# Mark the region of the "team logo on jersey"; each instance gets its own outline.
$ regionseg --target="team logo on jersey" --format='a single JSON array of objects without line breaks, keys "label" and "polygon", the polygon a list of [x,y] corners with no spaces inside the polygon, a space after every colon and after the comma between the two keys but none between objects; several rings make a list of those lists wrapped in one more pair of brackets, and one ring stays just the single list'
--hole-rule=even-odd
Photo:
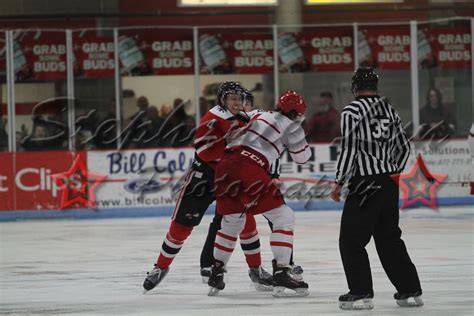
[{"label": "team logo on jersey", "polygon": [[254,161],[259,165],[263,167],[265,166],[265,162],[264,162],[257,156],[256,155],[249,152],[245,150],[243,150],[241,151],[241,155],[242,155],[249,158]]},{"label": "team logo on jersey", "polygon": [[435,210],[437,209],[437,194],[436,192],[447,176],[446,174],[437,174],[429,172],[423,160],[421,155],[418,155],[414,164],[408,172],[400,175],[392,176],[392,178],[399,186],[402,191],[402,203],[401,208],[406,208],[410,206],[422,204]]}]

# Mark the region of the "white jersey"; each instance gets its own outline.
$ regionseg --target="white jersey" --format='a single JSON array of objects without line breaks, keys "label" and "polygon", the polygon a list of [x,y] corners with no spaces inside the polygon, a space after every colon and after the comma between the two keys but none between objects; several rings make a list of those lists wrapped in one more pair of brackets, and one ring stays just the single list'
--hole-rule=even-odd
[{"label": "white jersey", "polygon": [[231,142],[227,147],[242,146],[246,146],[260,153],[267,158],[269,165],[272,165],[281,155],[287,148],[294,162],[301,164],[307,163],[311,156],[311,151],[307,142],[306,142],[304,130],[299,123],[295,122],[278,112],[264,112],[256,110],[251,112],[246,113],[251,119],[247,126],[243,127],[244,133]]}]

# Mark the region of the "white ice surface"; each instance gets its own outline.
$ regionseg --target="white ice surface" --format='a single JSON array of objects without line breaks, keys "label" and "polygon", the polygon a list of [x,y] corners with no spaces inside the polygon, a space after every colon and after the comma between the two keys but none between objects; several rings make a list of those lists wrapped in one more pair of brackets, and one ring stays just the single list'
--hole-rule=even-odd
[{"label": "white ice surface", "polygon": [[[91,220],[51,220],[5,223],[0,223],[0,314],[74,314],[225,315],[430,315],[474,315],[473,283],[474,210],[470,207],[442,208],[438,213],[427,208],[402,212],[401,225],[409,253],[418,270],[423,287],[425,306],[418,308],[398,308],[392,298],[394,289],[386,277],[376,254],[373,242],[368,245],[373,274],[375,295],[374,301],[375,307],[373,311],[340,311],[337,306],[337,296],[346,292],[347,288],[338,250],[338,238],[340,211],[296,212],[295,261],[304,267],[304,278],[309,283],[311,294],[305,298],[273,298],[269,293],[257,292],[251,288],[243,255],[240,249],[236,249],[229,264],[225,290],[217,297],[207,297],[207,285],[202,284],[199,274],[199,255],[211,217],[206,215],[201,226],[197,227],[174,262],[168,275],[158,287],[146,295],[142,295],[142,284],[146,271],[152,267],[169,224],[167,217],[151,218]],[[262,254],[265,266],[270,267],[271,254],[268,243],[270,229],[260,216],[258,221],[262,244]]]}]

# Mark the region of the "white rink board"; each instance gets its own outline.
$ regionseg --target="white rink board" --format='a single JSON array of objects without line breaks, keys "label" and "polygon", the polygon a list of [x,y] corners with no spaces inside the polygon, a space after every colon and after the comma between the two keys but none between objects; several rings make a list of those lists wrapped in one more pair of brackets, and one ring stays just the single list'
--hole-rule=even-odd
[{"label": "white rink board", "polygon": [[[190,166],[194,156],[194,150],[189,148],[145,149],[125,150],[120,152],[110,151],[88,151],[87,158],[89,172],[107,174],[107,182],[100,185],[96,192],[98,208],[120,208],[174,206],[176,194],[172,194],[172,189]],[[318,179],[324,178],[330,180],[334,178],[340,148],[336,145],[324,144],[311,144],[313,156],[306,165],[298,165],[292,162],[288,153],[284,153],[281,160],[281,179],[284,184],[282,191],[288,201],[300,201],[294,195],[295,190],[304,196],[300,200],[306,202],[308,197],[303,194],[310,192],[311,188],[318,185]],[[405,172],[409,171],[415,161],[417,154],[422,154],[428,170],[434,173],[448,174],[447,182],[469,182],[471,175],[471,160],[467,140],[451,140],[438,144],[434,142],[413,142],[411,153]],[[464,197],[469,196],[469,185],[461,186],[457,184],[441,185],[437,197]],[[151,179],[160,187],[142,195],[138,190],[131,190],[130,185],[140,180],[145,183]],[[138,171],[149,170],[143,174]],[[322,200],[329,201],[329,197]]]},{"label": "white rink board", "polygon": [[[142,294],[141,286],[146,272],[153,264],[169,224],[169,219],[165,217],[129,219],[39,221],[0,223],[0,314],[25,314],[48,315],[54,314],[165,315],[313,315],[472,315],[474,307],[473,273],[474,217],[472,207],[442,208],[438,213],[426,208],[401,212],[401,225],[408,250],[419,272],[424,292],[425,307],[413,309],[398,308],[392,298],[394,290],[385,275],[378,259],[372,241],[368,247],[373,272],[375,295],[375,310],[367,312],[343,312],[338,309],[336,299],[347,290],[338,250],[338,240],[340,211],[296,212],[295,261],[305,269],[304,277],[310,286],[311,296],[304,298],[275,299],[267,293],[256,292],[250,288],[243,256],[237,248],[231,259],[226,277],[227,286],[220,297],[206,297],[207,287],[202,284],[199,274],[199,256],[211,216],[206,216],[201,225],[197,227],[174,262],[169,274],[160,286],[146,295]],[[271,257],[268,244],[269,234],[268,226],[259,215],[258,225],[261,235],[264,264],[269,268]]]},{"label": "white rink board", "polygon": [[[126,150],[118,152],[114,151],[89,151],[87,156],[88,168],[88,172],[95,172],[107,175],[107,182],[100,185],[96,192],[97,202],[98,208],[120,208],[166,206],[174,205],[174,196],[172,193],[172,188],[190,167],[194,156],[194,150],[191,148],[184,148],[180,149],[160,149]],[[137,181],[151,182],[156,183],[160,188],[142,195],[137,188],[134,189],[128,185],[139,182]]]}]

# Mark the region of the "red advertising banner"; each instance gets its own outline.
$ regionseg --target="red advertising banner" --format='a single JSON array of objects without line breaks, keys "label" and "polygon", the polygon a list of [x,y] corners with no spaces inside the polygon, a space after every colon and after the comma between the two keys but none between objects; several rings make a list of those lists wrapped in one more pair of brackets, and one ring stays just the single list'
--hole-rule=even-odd
[{"label": "red advertising banner", "polygon": [[131,30],[121,31],[118,41],[120,63],[122,75],[173,75],[194,74],[194,68],[193,33],[189,30],[184,31],[180,30],[148,29],[143,30]]},{"label": "red advertising banner", "polygon": [[245,74],[257,73],[259,74],[273,72],[273,41],[271,32],[262,31],[260,32],[239,31],[233,30],[219,33],[209,32],[202,32],[199,37],[199,52],[201,61],[200,68],[201,73],[206,74],[236,73]]},{"label": "red advertising banner", "polygon": [[114,76],[114,43],[113,36],[98,36],[95,31],[90,31],[84,32],[73,32],[74,64],[74,76],[95,78],[102,77],[110,77]]},{"label": "red advertising banner", "polygon": [[17,81],[32,80],[65,80],[66,78],[67,55],[66,50],[66,37],[65,32],[57,32],[37,30],[17,32],[14,41],[14,62],[15,76]]},{"label": "red advertising banner", "polygon": [[471,68],[471,60],[472,56],[471,47],[471,33],[469,25],[464,26],[436,28],[419,27],[418,32],[418,49],[419,63],[424,67],[457,68]]},{"label": "red advertising banner", "polygon": [[[60,198],[61,194],[60,189],[52,179],[53,174],[64,172],[70,168],[73,162],[74,157],[70,152],[58,151],[52,152],[20,152],[15,154],[15,173],[12,181],[16,202],[16,210],[29,210],[58,209],[60,205]],[[13,199],[12,195],[8,198]]]},{"label": "red advertising banner", "polygon": [[5,210],[14,210],[14,193],[13,195],[14,187],[13,160],[13,155],[10,153],[0,153],[0,206],[0,211]]},{"label": "red advertising banner", "polygon": [[301,45],[306,59],[311,69],[318,72],[329,71],[352,71],[354,67],[354,46],[353,31],[351,27],[338,27],[334,28],[324,28],[305,30],[299,36]]},{"label": "red advertising banner", "polygon": [[359,65],[364,67],[369,66],[382,69],[410,69],[410,30],[409,26],[360,26],[358,33],[358,61]]}]

